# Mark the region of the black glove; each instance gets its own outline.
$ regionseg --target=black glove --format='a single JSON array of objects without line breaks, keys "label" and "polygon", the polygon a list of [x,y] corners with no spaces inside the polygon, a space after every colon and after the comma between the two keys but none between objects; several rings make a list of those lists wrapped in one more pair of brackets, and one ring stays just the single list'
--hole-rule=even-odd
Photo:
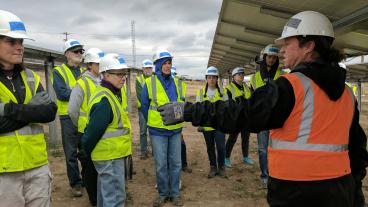
[{"label": "black glove", "polygon": [[39,92],[34,96],[32,98],[29,102],[28,104],[31,105],[43,105],[50,104],[51,102],[51,98],[46,91],[43,91]]},{"label": "black glove", "polygon": [[180,123],[184,121],[184,107],[185,103],[174,102],[170,102],[172,103],[169,103],[159,107],[158,110],[159,111],[165,125],[172,125]]}]

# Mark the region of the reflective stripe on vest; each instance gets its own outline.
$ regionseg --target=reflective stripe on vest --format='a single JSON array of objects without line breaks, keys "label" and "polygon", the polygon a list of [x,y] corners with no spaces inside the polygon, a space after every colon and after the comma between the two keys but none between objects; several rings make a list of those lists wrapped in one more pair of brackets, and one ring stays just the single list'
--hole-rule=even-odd
[{"label": "reflective stripe on vest", "polygon": [[[140,84],[142,88],[142,90],[145,84],[145,79],[143,75],[139,76],[138,75],[137,79]],[[141,102],[139,97],[137,100],[138,109],[139,108],[141,107]]]},{"label": "reflective stripe on vest", "polygon": [[[251,77],[251,84],[254,90],[255,89],[256,89],[265,85],[265,83],[263,79],[262,78],[260,71],[258,71],[252,76]],[[278,79],[282,74],[281,69],[277,69],[275,75],[273,79],[274,80]]]},{"label": "reflective stripe on vest", "polygon": [[[10,132],[0,134],[0,173],[7,172],[14,172],[23,171],[39,167],[48,163],[47,156],[45,139],[42,124],[31,123],[17,130]],[[36,93],[40,82],[40,79],[38,75],[29,69],[26,69],[20,72],[20,73],[25,89],[25,98],[23,104],[27,104]],[[0,103],[7,103],[11,101],[18,104],[18,101],[10,90],[0,82]]]},{"label": "reflective stripe on vest", "polygon": [[[68,89],[72,89],[76,83],[77,81],[73,74],[66,64],[62,64],[61,66],[56,66],[55,68],[63,78]],[[57,100],[58,111],[59,115],[68,115],[68,101],[62,101],[58,99]],[[82,68],[80,68],[80,72],[82,73],[84,69]]]},{"label": "reflective stripe on vest", "polygon": [[292,73],[292,74],[284,76],[291,84],[294,90],[295,100],[294,108],[285,122],[282,128],[271,130],[270,135],[268,155],[269,159],[269,167],[270,175],[275,178],[287,180],[305,181],[330,179],[342,176],[350,173],[350,164],[348,154],[348,143],[349,131],[353,117],[355,101],[354,97],[350,89],[346,86],[343,95],[336,101],[330,100],[325,92],[310,79],[301,73]]},{"label": "reflective stripe on vest", "polygon": [[91,97],[91,94],[94,92],[95,88],[95,84],[91,79],[90,81],[90,77],[82,76],[77,82],[83,91],[83,101],[80,107],[78,121],[78,132],[83,133],[84,133],[85,128],[88,120],[87,119],[87,112],[88,108],[87,107]]},{"label": "reflective stripe on vest", "polygon": [[[148,91],[149,98],[151,99],[149,108],[148,112],[147,125],[151,127],[167,129],[168,130],[172,130],[176,129],[181,128],[183,124],[181,123],[174,125],[166,126],[164,125],[161,117],[159,112],[157,110],[158,107],[165,104],[170,102],[170,101],[161,83],[156,76],[152,75],[150,79],[146,79],[146,83]],[[183,102],[183,100],[185,96],[186,90],[184,82],[178,81],[178,79],[177,78],[173,78],[176,89],[177,95],[177,102]],[[160,94],[160,97],[158,97],[158,94]]]},{"label": "reflective stripe on vest", "polygon": [[[208,96],[204,97],[205,88],[203,88],[197,91],[197,97],[199,97],[199,100],[200,102],[207,101],[207,100],[211,102],[215,102],[221,100],[225,101],[225,98],[224,93],[222,97],[221,98],[220,94],[218,90],[216,90],[216,94],[215,94],[214,98],[210,99],[209,98]],[[202,126],[205,132],[206,131],[211,131],[215,130],[214,128],[210,127],[204,127]],[[223,90],[220,87],[220,92],[223,93]]]},{"label": "reflective stripe on vest", "polygon": [[[106,97],[110,105],[113,112],[114,117],[112,121],[109,125],[94,149],[91,154],[92,160],[109,160],[127,156],[131,154],[131,147],[132,143],[131,134],[131,126],[128,115],[123,109],[123,107],[116,96],[108,89],[98,85],[95,92],[92,96],[91,101],[89,104],[88,109],[89,113],[94,104],[100,102],[102,98]],[[122,96],[122,102],[126,101]]]},{"label": "reflective stripe on vest", "polygon": [[243,96],[245,98],[249,98],[250,96],[250,91],[248,87],[248,86],[243,83],[242,82],[243,87],[243,90],[238,89],[236,85],[232,82],[226,87],[231,90],[230,91],[232,95],[232,98],[234,101],[236,97]]}]

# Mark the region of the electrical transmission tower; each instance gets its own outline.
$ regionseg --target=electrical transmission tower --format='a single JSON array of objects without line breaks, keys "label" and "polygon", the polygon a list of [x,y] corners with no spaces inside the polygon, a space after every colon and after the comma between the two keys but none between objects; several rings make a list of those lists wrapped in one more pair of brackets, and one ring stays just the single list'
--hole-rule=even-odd
[{"label": "electrical transmission tower", "polygon": [[136,67],[136,54],[135,39],[135,22],[133,19],[131,22],[131,31],[132,47],[132,53],[133,63],[133,67]]},{"label": "electrical transmission tower", "polygon": [[65,33],[61,33],[65,35],[65,37],[64,41],[67,41],[68,39],[68,35],[69,35],[71,34],[67,32],[63,32]]}]

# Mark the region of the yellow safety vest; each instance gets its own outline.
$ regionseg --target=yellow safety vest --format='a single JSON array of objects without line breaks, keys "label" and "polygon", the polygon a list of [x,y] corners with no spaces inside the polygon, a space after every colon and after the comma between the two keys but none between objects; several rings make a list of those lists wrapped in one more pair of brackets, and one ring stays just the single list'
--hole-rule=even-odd
[{"label": "yellow safety vest", "polygon": [[[35,168],[44,165],[48,163],[45,139],[42,125],[37,123],[31,123],[19,129],[11,132],[0,134],[0,173],[9,172],[17,172]],[[26,91],[25,99],[23,104],[27,104],[36,93],[40,82],[40,77],[34,72],[28,69],[26,69],[20,72]],[[15,103],[19,103],[14,95],[5,85],[0,82],[0,103],[8,103],[11,101]]]},{"label": "yellow safety vest", "polygon": [[[253,89],[256,89],[265,85],[265,84],[261,76],[261,75],[260,71],[258,71],[253,75],[251,76],[250,81],[251,85]],[[279,67],[276,71],[275,75],[273,79],[274,80],[278,79],[280,76],[280,75],[284,74]]]},{"label": "yellow safety vest", "polygon": [[124,109],[123,103],[126,102],[124,95],[122,93],[122,100],[121,104],[118,99],[110,90],[106,88],[101,86],[97,86],[95,91],[88,106],[88,117],[93,106],[93,105],[100,102],[102,98],[107,98],[109,102],[113,112],[113,120],[108,126],[105,132],[97,144],[92,152],[91,156],[92,160],[97,161],[110,160],[128,156],[132,154],[132,146],[131,125],[128,114]]},{"label": "yellow safety vest", "polygon": [[[151,100],[148,112],[148,121],[147,125],[151,127],[160,128],[169,130],[173,130],[178,129],[183,127],[183,122],[175,125],[166,126],[164,125],[160,114],[157,110],[157,108],[165,104],[170,102],[170,101],[159,79],[154,75],[152,75],[151,78],[147,78],[146,81],[148,92],[149,99]],[[181,80],[173,77],[176,89],[178,95],[177,102],[184,102],[185,98],[186,90],[186,84]]]},{"label": "yellow safety vest", "polygon": [[[56,66],[55,68],[58,72],[63,78],[65,82],[66,86],[72,89],[76,83],[76,79],[74,78],[73,74],[66,64],[63,63],[61,66]],[[57,98],[57,103],[59,115],[68,115],[68,101],[62,101],[58,99]],[[80,71],[81,73],[85,70],[82,68],[80,68]]]},{"label": "yellow safety vest", "polygon": [[[219,90],[216,90],[216,94],[215,94],[214,98],[210,99],[209,98],[208,96],[204,97],[205,92],[205,88],[203,88],[197,91],[197,99],[199,99],[199,102],[207,101],[207,100],[211,102],[215,102],[221,100],[225,100],[225,94],[221,94],[224,95],[221,97],[219,92],[217,91]],[[215,130],[214,128],[210,127],[203,127],[204,131],[211,131]],[[221,93],[223,93],[223,89],[221,87],[220,89]]]},{"label": "yellow safety vest", "polygon": [[77,80],[77,84],[80,86],[84,93],[83,100],[82,104],[80,108],[78,120],[78,132],[83,133],[86,127],[87,123],[87,116],[88,104],[92,94],[94,93],[96,86],[89,76],[88,77],[84,76]]},{"label": "yellow safety vest", "polygon": [[249,98],[251,94],[250,95],[250,90],[246,84],[242,83],[243,87],[243,90],[240,90],[232,81],[226,88],[226,90],[230,91],[231,95],[232,93],[232,98],[234,101],[236,97],[242,96],[247,99]]},{"label": "yellow safety vest", "polygon": [[[139,82],[142,87],[143,90],[143,88],[145,83],[145,79],[143,75],[137,77],[137,81]],[[138,108],[140,108],[141,107],[141,103],[138,97],[137,102]]]}]

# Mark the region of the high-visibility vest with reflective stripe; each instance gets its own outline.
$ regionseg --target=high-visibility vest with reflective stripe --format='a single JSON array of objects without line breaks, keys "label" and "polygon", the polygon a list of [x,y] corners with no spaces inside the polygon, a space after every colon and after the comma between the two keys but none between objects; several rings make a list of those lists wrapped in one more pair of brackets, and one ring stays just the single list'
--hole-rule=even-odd
[{"label": "high-visibility vest with reflective stripe", "polygon": [[[48,164],[45,138],[42,125],[37,123],[31,123],[19,129],[11,132],[0,134],[0,173],[7,172],[13,172],[24,171]],[[25,94],[25,99],[23,104],[27,104],[36,93],[40,82],[40,77],[34,72],[28,69],[24,69],[20,74],[24,84],[26,93]],[[7,103],[11,101],[15,103],[19,103],[13,94],[4,84],[0,82],[0,103]]]},{"label": "high-visibility vest with reflective stripe", "polygon": [[96,86],[90,77],[84,76],[79,79],[78,79],[76,84],[78,84],[81,88],[82,89],[84,94],[83,99],[83,101],[80,108],[78,120],[78,132],[83,133],[84,133],[85,128],[87,123],[87,112],[88,102],[90,101],[91,95],[92,94],[94,93]]},{"label": "high-visibility vest with reflective stripe", "polygon": [[91,156],[92,160],[96,161],[109,160],[124,157],[132,154],[132,149],[131,124],[128,115],[128,113],[124,111],[122,103],[125,102],[123,94],[122,97],[122,102],[120,102],[116,96],[108,89],[101,86],[97,86],[95,91],[88,106],[88,116],[94,104],[99,103],[102,98],[106,98],[109,102],[113,112],[113,120],[108,126],[105,132],[97,144],[92,152]]},{"label": "high-visibility vest with reflective stripe", "polygon": [[128,101],[126,89],[127,85],[125,82],[124,87],[121,88],[122,101],[122,105],[124,112],[128,113]]},{"label": "high-visibility vest with reflective stripe", "polygon": [[235,100],[236,97],[242,96],[247,99],[249,98],[251,94],[250,95],[250,90],[246,84],[242,83],[243,87],[243,90],[240,90],[232,81],[226,88],[226,90],[230,91],[232,95],[232,99]]},{"label": "high-visibility vest with reflective stripe", "polygon": [[[223,96],[221,97],[219,92],[217,89],[216,92],[215,96],[211,99],[206,95],[206,97],[204,97],[205,92],[205,88],[203,88],[197,91],[197,99],[199,99],[199,102],[207,101],[207,100],[211,102],[215,102],[221,100],[225,100],[225,94],[223,94],[223,90],[224,89],[220,88],[220,92],[221,92]],[[214,128],[210,127],[203,127],[204,131],[211,131],[215,130]]]},{"label": "high-visibility vest with reflective stripe", "polygon": [[310,79],[301,73],[291,73],[283,76],[290,82],[294,90],[295,104],[290,114],[282,128],[270,130],[270,137],[268,151],[268,155],[269,173],[271,177],[284,180],[301,181],[307,181],[331,179],[346,175],[351,172],[348,151],[349,132],[353,117],[354,112],[355,98],[350,89],[347,85],[342,95],[337,101],[332,101],[324,91]]},{"label": "high-visibility vest with reflective stripe", "polygon": [[[265,83],[262,78],[260,71],[258,71],[253,75],[252,75],[250,79],[250,83],[253,89],[256,89],[265,85]],[[279,67],[276,71],[275,75],[273,79],[274,80],[275,80],[280,77],[283,73]]]},{"label": "high-visibility vest with reflective stripe", "polygon": [[[145,79],[143,75],[137,77],[137,81],[139,82],[143,89],[145,83]],[[138,108],[142,107],[141,106],[141,103],[140,99],[137,100]]]},{"label": "high-visibility vest with reflective stripe", "polygon": [[[166,126],[164,125],[160,114],[157,110],[157,108],[165,104],[170,102],[170,101],[162,85],[160,80],[154,75],[150,76],[152,77],[146,79],[146,84],[147,86],[149,99],[151,100],[148,112],[148,121],[147,125],[151,127],[160,128],[170,130],[178,129],[183,127],[183,123],[178,123],[180,124]],[[177,102],[184,102],[185,98],[186,91],[186,87],[185,83],[181,80],[173,77],[177,93]]]},{"label": "high-visibility vest with reflective stripe", "polygon": [[[62,77],[64,79],[66,86],[70,89],[72,89],[76,83],[76,79],[74,78],[73,74],[66,64],[62,64],[61,66],[56,66],[55,68]],[[68,101],[62,101],[58,99],[57,100],[58,111],[59,115],[68,115]],[[80,68],[80,72],[82,73],[84,69],[82,68]]]}]

